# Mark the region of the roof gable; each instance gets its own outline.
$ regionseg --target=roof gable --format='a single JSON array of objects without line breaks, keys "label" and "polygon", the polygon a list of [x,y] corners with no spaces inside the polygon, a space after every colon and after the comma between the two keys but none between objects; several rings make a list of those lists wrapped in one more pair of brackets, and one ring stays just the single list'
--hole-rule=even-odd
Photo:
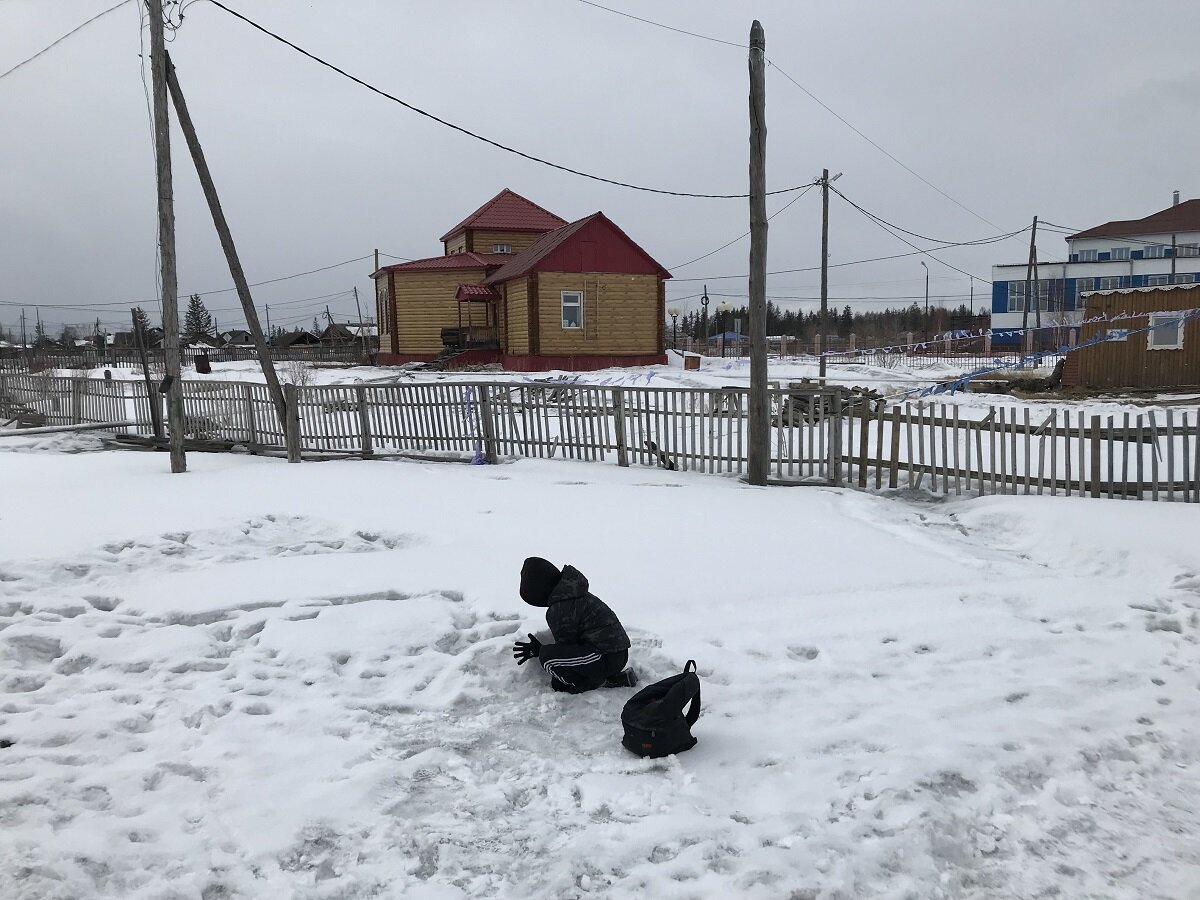
[{"label": "roof gable", "polygon": [[1200,231],[1200,199],[1192,199],[1177,204],[1137,220],[1119,220],[1106,223],[1069,236],[1067,240],[1103,237],[1116,237],[1151,234],[1164,234],[1187,231]]},{"label": "roof gable", "polygon": [[565,225],[567,221],[506,188],[448,231],[440,240],[445,242],[468,228],[502,231],[546,232]]},{"label": "roof gable", "polygon": [[524,275],[532,271],[593,272],[628,274],[654,274],[665,279],[671,274],[600,211],[592,215],[563,226],[545,235],[485,279],[484,284],[494,284]]}]

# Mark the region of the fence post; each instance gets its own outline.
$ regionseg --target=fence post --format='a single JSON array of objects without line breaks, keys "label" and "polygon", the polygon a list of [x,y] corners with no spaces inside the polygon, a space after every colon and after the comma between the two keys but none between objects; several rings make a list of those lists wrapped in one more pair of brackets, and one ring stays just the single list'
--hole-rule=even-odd
[{"label": "fence post", "polygon": [[284,385],[285,391],[286,423],[286,443],[287,459],[289,463],[301,463],[301,449],[300,420],[296,385],[289,382]]},{"label": "fence post", "polygon": [[867,473],[869,457],[868,447],[869,443],[869,427],[870,421],[869,402],[865,396],[861,398],[861,405],[859,409],[861,417],[860,432],[858,487],[865,489],[867,485]]},{"label": "fence post", "polygon": [[495,422],[493,416],[493,409],[490,398],[490,391],[488,385],[480,384],[478,388],[480,401],[479,406],[479,413],[483,433],[484,451],[484,459],[487,464],[495,464],[497,460],[495,428]]},{"label": "fence post", "polygon": [[248,435],[248,443],[253,453],[253,448],[258,442],[257,430],[252,399],[252,388],[250,384],[244,384],[243,389]]},{"label": "fence post", "polygon": [[1091,418],[1090,435],[1090,496],[1094,498],[1100,498],[1101,432],[1101,417],[1094,414]]},{"label": "fence post", "polygon": [[622,388],[613,388],[612,392],[614,412],[614,426],[617,445],[618,465],[622,467],[629,467],[627,442],[626,444],[623,392]]},{"label": "fence post", "polygon": [[831,483],[835,486],[842,486],[842,468],[841,463],[842,441],[842,416],[844,410],[840,391],[832,393],[832,417],[828,419],[830,430],[829,450],[831,471],[830,476]]},{"label": "fence post", "polygon": [[365,459],[373,454],[373,443],[370,429],[369,414],[365,387],[360,385],[355,388],[357,400],[361,440],[362,455]]},{"label": "fence post", "polygon": [[889,473],[889,488],[896,488],[898,484],[898,478],[900,447],[900,405],[895,405],[892,410],[892,420],[890,462]]},{"label": "fence post", "polygon": [[990,331],[984,335],[984,355],[989,357],[992,353],[992,336]]},{"label": "fence post", "polygon": [[71,378],[69,382],[71,394],[71,424],[81,424],[82,418],[83,393],[78,378]]}]

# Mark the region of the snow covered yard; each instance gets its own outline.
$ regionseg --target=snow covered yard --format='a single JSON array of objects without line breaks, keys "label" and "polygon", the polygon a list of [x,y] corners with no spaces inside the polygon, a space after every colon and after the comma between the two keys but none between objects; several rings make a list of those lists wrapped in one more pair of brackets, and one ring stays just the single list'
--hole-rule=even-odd
[{"label": "snow covered yard", "polygon": [[[940,502],[821,489],[757,489],[714,476],[532,460],[496,467],[355,461],[296,465],[244,456],[191,454],[187,476],[170,476],[162,454],[46,452],[95,446],[79,436],[63,442],[6,438],[0,454],[0,737],[15,742],[0,752],[0,896],[7,898],[524,898],[1191,897],[1200,895],[1200,674],[1200,549],[1193,506],[1037,497]],[[512,665],[511,642],[545,622],[516,596],[518,568],[530,553],[577,565],[625,622],[644,684],[698,660],[705,696],[696,749],[671,760],[641,761],[620,748],[619,711],[632,690],[555,695],[535,667]]]}]

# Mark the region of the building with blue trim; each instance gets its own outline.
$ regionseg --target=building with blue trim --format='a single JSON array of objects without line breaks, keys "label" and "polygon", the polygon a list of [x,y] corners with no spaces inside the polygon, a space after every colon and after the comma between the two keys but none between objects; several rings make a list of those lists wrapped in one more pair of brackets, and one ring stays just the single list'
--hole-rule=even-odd
[{"label": "building with blue trim", "polygon": [[1096,290],[1114,290],[1200,282],[1200,198],[1179,203],[1177,192],[1172,206],[1141,219],[1113,221],[1067,236],[1067,261],[1039,262],[1036,285],[1027,284],[1027,262],[992,266],[992,315],[993,345],[1020,345],[1020,332],[1025,316],[1027,292],[1035,296],[1037,306],[1030,304],[1027,325],[1034,328],[1039,306],[1042,326],[1058,326],[1064,330],[1077,328],[1084,314],[1079,294]]}]

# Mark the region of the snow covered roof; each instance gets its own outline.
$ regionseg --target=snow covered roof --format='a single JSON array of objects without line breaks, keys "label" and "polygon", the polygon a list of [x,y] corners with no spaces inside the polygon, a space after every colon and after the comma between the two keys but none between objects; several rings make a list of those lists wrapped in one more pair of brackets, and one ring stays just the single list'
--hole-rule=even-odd
[{"label": "snow covered roof", "polygon": [[1161,291],[1186,290],[1195,290],[1200,289],[1200,284],[1194,283],[1190,284],[1180,284],[1134,287],[1079,292],[1081,298],[1097,295],[1107,295],[1122,294],[1145,293]]}]

